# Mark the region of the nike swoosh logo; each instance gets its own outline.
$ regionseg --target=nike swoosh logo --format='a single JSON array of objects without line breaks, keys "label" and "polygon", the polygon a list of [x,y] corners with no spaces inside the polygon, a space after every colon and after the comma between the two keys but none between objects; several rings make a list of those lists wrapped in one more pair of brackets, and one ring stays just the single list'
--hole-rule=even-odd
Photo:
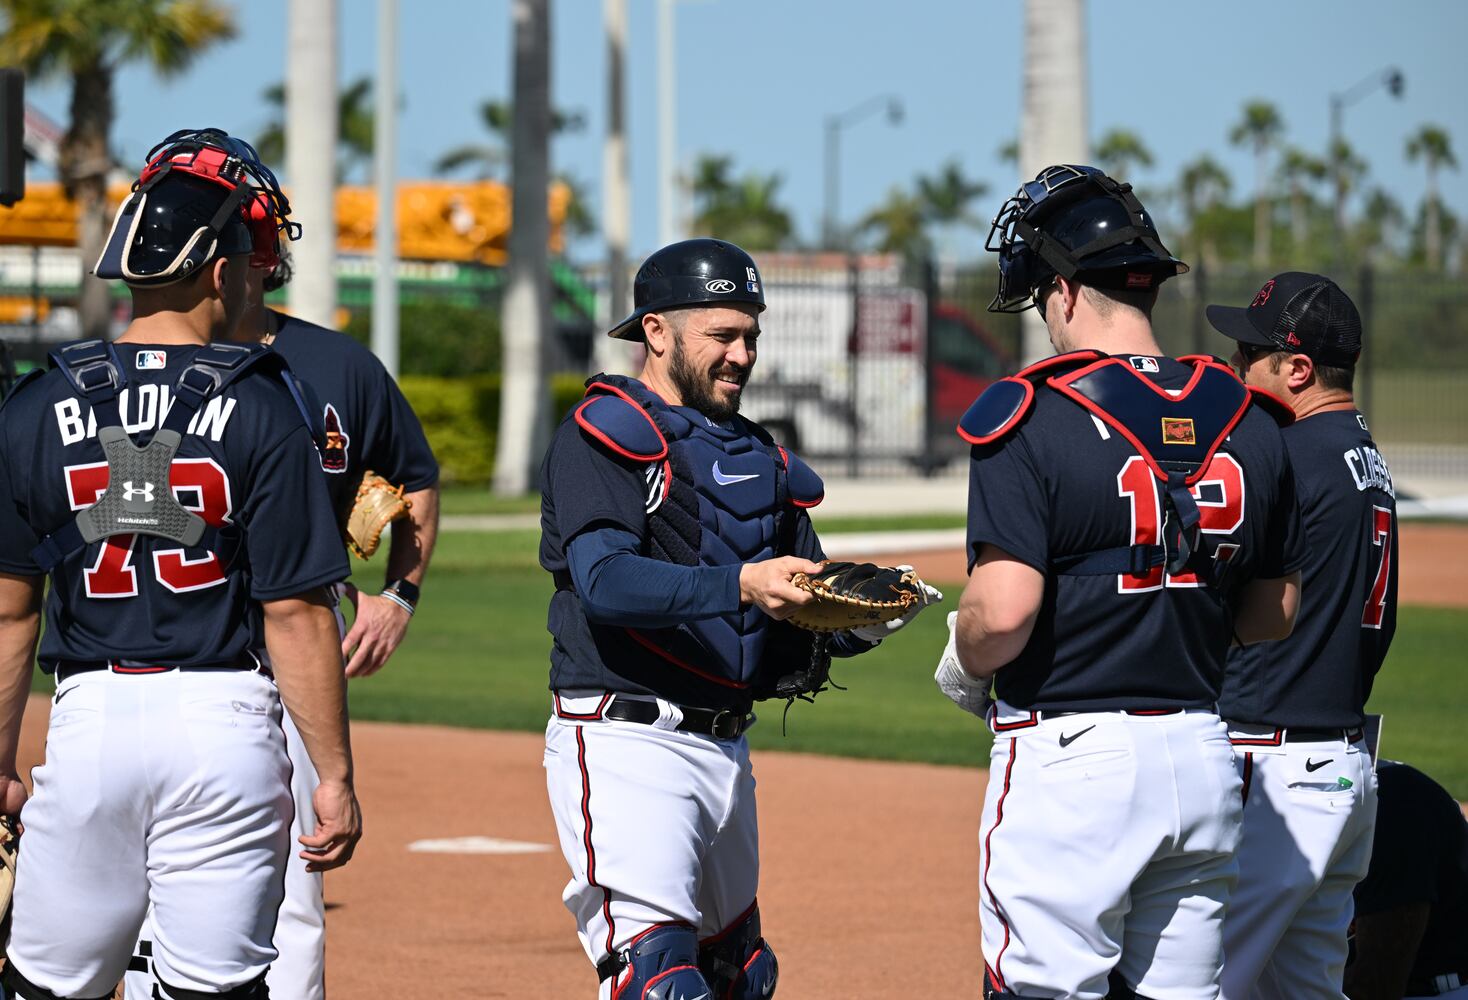
[{"label": "nike swoosh logo", "polygon": [[726,474],[722,472],[717,461],[713,465],[712,472],[715,482],[722,486],[732,485],[741,482],[758,478],[758,474]]},{"label": "nike swoosh logo", "polygon": [[58,703],[76,689],[75,686],[57,694],[53,702],[53,706]]},{"label": "nike swoosh logo", "polygon": [[1313,772],[1330,763],[1334,759],[1328,758],[1318,762],[1311,760],[1307,760],[1306,767],[1307,772]]},{"label": "nike swoosh logo", "polygon": [[1069,736],[1062,733],[1059,738],[1059,744],[1061,748],[1066,748],[1077,739],[1094,729],[1096,725],[1092,725]]}]

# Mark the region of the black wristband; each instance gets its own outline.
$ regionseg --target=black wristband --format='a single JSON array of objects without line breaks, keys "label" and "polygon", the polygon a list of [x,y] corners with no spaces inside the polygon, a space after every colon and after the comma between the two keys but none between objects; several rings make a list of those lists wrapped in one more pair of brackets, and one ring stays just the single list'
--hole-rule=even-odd
[{"label": "black wristband", "polygon": [[383,590],[384,594],[390,591],[408,603],[415,606],[419,602],[421,595],[420,588],[415,584],[405,579],[398,579],[387,582]]}]

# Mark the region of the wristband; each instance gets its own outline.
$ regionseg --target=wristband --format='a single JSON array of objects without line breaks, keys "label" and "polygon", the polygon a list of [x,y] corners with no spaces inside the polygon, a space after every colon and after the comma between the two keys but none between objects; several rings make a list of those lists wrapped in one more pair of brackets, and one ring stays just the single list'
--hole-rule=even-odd
[{"label": "wristband", "polygon": [[388,583],[379,595],[388,599],[400,607],[411,616],[415,613],[416,605],[420,598],[421,592],[418,586],[405,579],[398,579]]}]

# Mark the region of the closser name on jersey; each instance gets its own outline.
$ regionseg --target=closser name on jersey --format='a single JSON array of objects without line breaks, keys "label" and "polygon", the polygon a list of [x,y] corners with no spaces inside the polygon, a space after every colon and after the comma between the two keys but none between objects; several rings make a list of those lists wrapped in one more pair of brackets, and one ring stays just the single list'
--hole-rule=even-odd
[{"label": "closser name on jersey", "polygon": [[[172,403],[170,387],[159,384],[142,384],[123,389],[119,396],[119,409],[122,416],[124,429],[130,434],[161,427]],[[54,409],[63,445],[69,446],[96,436],[96,416],[78,398],[68,398],[55,404]],[[190,422],[187,433],[207,437],[216,444],[220,441],[237,401],[233,398],[212,396]]]},{"label": "closser name on jersey", "polygon": [[1394,497],[1395,495],[1390,472],[1383,458],[1375,447],[1361,446],[1347,450],[1343,454],[1358,491],[1362,491],[1373,488],[1379,489]]}]

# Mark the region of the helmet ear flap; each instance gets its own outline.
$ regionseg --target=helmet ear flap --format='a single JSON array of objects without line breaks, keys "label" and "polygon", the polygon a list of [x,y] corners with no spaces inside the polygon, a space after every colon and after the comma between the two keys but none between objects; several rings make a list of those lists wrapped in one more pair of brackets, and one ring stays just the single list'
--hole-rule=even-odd
[{"label": "helmet ear flap", "polygon": [[252,241],[251,267],[272,271],[280,262],[279,224],[270,199],[263,193],[255,193],[244,210]]}]

